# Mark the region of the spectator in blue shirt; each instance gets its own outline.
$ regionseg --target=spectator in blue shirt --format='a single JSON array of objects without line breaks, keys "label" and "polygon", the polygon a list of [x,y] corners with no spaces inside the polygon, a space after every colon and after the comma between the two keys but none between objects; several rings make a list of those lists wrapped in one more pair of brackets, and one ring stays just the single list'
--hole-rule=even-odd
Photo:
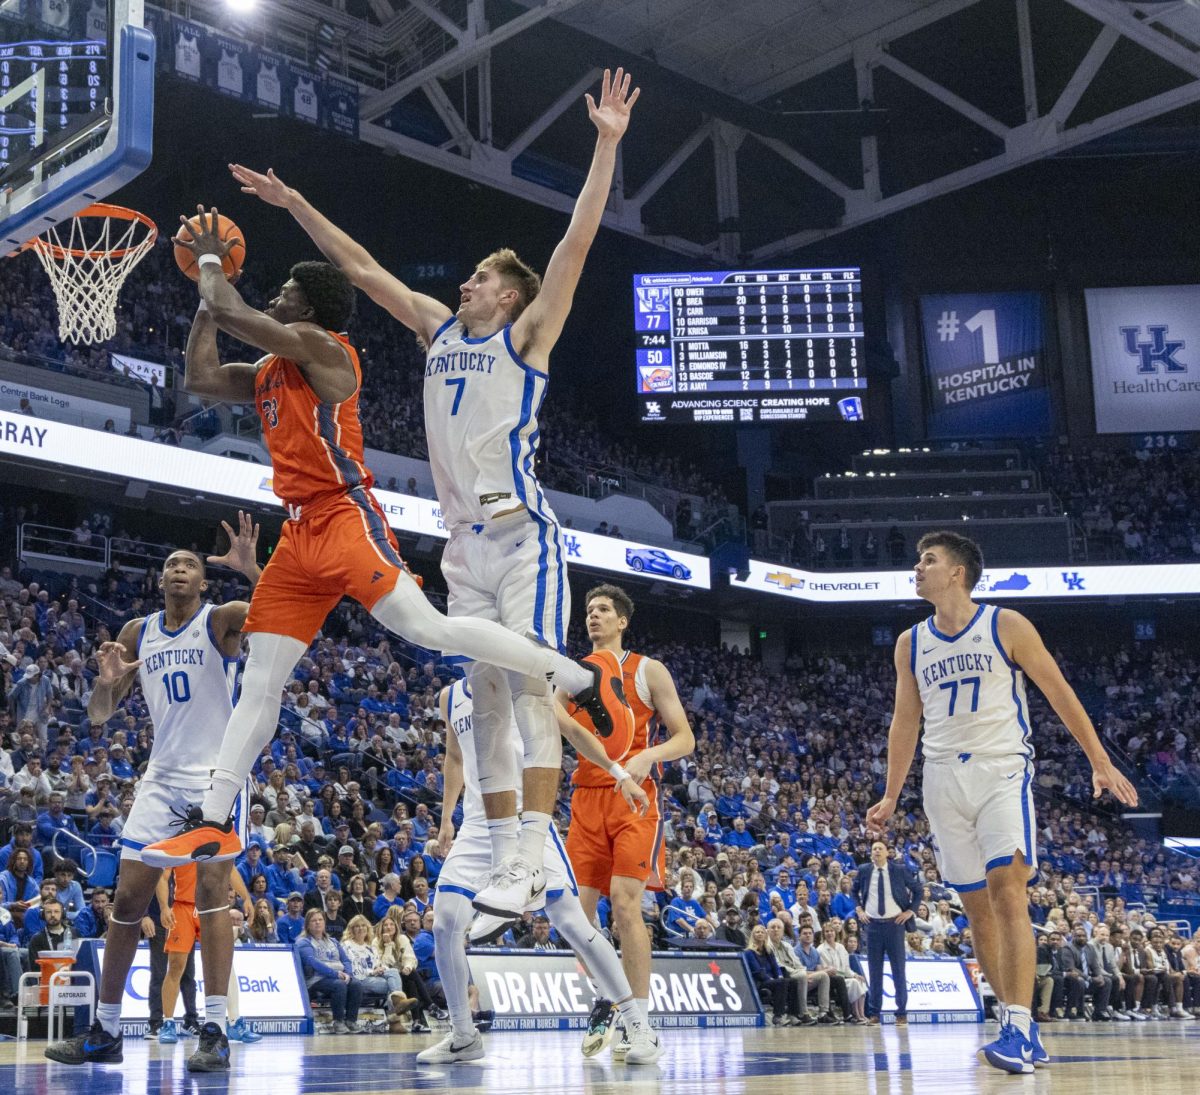
[{"label": "spectator in blue shirt", "polygon": [[731,828],[727,830],[722,838],[722,845],[748,849],[752,848],[756,842],[754,836],[746,830],[745,821],[742,817],[736,817]]},{"label": "spectator in blue shirt", "polygon": [[33,824],[26,822],[18,822],[13,826],[11,839],[9,843],[0,848],[0,871],[7,869],[11,855],[16,849],[24,849],[30,853],[32,860],[32,868],[30,874],[38,884],[44,876],[42,856],[39,851],[33,847]]},{"label": "spectator in blue shirt", "polygon": [[57,898],[63,906],[65,918],[72,924],[86,906],[83,890],[77,879],[78,870],[70,859],[60,859],[55,864],[53,874],[57,889]]},{"label": "spectator in blue shirt", "polygon": [[831,904],[832,915],[841,920],[845,921],[856,915],[857,905],[853,890],[853,879],[845,874],[841,879],[839,892],[833,898]]},{"label": "spectator in blue shirt", "polygon": [[280,900],[286,900],[291,892],[295,891],[302,884],[299,872],[291,866],[291,853],[286,847],[276,847],[272,854],[272,863],[265,871],[268,882],[268,889],[273,898]]},{"label": "spectator in blue shirt", "polygon": [[678,936],[691,936],[695,921],[706,918],[704,908],[694,897],[694,882],[690,873],[685,873],[681,878],[679,892],[670,902],[664,915],[664,925],[671,934]]},{"label": "spectator in blue shirt", "polygon": [[768,900],[772,894],[778,894],[782,900],[785,909],[789,906],[794,897],[790,872],[785,868],[781,868],[777,871],[775,884],[768,891]]},{"label": "spectator in blue shirt", "polygon": [[381,879],[379,884],[381,891],[374,901],[372,912],[376,922],[386,916],[390,907],[395,906],[403,909],[405,902],[400,893],[401,887],[401,880],[397,874],[390,872]]},{"label": "spectator in blue shirt", "polygon": [[418,961],[418,970],[428,983],[433,984],[441,982],[434,957],[434,938],[431,930],[423,929],[421,916],[413,910],[409,910],[403,915],[402,924],[405,933],[409,938]]},{"label": "spectator in blue shirt", "polygon": [[243,855],[236,865],[238,871],[249,890],[254,879],[261,875],[266,875],[266,868],[262,862],[262,847],[252,840],[247,846]]},{"label": "spectator in blue shirt", "polygon": [[136,773],[128,758],[127,752],[124,746],[118,742],[111,747],[110,754],[110,767],[114,776],[119,780],[133,779]]},{"label": "spectator in blue shirt", "polygon": [[[44,922],[41,911],[46,902],[57,900],[57,885],[54,879],[46,879],[41,884],[39,888],[40,903],[25,911],[23,923],[19,933],[20,944],[27,946],[30,940],[44,928]],[[6,916],[11,917],[7,910],[0,909],[0,921]]]},{"label": "spectator in blue shirt", "polygon": [[96,822],[88,830],[87,835],[90,842],[94,845],[101,847],[111,847],[115,845],[120,835],[120,829],[114,824],[114,820],[116,811],[109,807],[106,807],[99,812]]},{"label": "spectator in blue shirt", "polygon": [[0,908],[0,999],[9,1005],[15,1003],[22,970],[19,939],[12,917],[6,909]]},{"label": "spectator in blue shirt", "polygon": [[110,912],[109,903],[110,896],[107,890],[98,887],[93,890],[90,905],[79,913],[74,922],[74,932],[79,938],[101,939],[107,932]]},{"label": "spectator in blue shirt", "polygon": [[304,920],[303,930],[294,943],[310,993],[328,997],[333,1015],[333,1033],[358,1033],[357,1019],[362,993],[362,983],[354,978],[352,964],[341,943],[327,934],[325,917],[322,911],[314,908],[309,910]]},{"label": "spectator in blue shirt", "polygon": [[303,915],[304,901],[303,895],[296,890],[288,894],[285,914],[276,921],[276,932],[278,940],[281,944],[294,944],[300,937],[305,929],[305,919]]},{"label": "spectator in blue shirt", "polygon": [[50,846],[57,830],[64,830],[74,836],[79,837],[78,830],[73,819],[64,812],[64,796],[59,792],[54,792],[49,796],[47,809],[38,816],[37,827],[37,842],[43,846]]},{"label": "spectator in blue shirt", "polygon": [[737,790],[736,786],[732,780],[725,780],[723,792],[717,799],[716,806],[719,816],[724,819],[730,819],[744,816],[744,798]]}]

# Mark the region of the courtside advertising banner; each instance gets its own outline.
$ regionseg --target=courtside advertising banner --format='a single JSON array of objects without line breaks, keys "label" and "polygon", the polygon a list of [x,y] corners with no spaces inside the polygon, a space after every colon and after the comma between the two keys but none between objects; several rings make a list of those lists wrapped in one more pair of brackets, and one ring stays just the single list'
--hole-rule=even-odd
[{"label": "courtside advertising banner", "polygon": [[1097,433],[1149,433],[1200,430],[1200,285],[1091,289],[1085,291],[1091,354],[1096,427]]},{"label": "courtside advertising banner", "polygon": [[1043,436],[1053,431],[1053,420],[1045,356],[1043,295],[1033,292],[927,295],[920,299],[927,397],[927,434],[932,439],[1009,436]]},{"label": "courtside advertising banner", "polygon": [[[235,949],[232,975],[237,983],[239,1012],[254,1029],[267,1033],[311,1033],[312,1021],[307,991],[295,953],[290,946],[267,946]],[[121,1019],[123,1027],[128,1023],[131,1033],[140,1033],[149,1016],[150,953],[147,944],[140,943],[126,979],[122,1002]],[[97,984],[105,961],[105,944],[103,940],[93,942]],[[204,994],[202,971],[197,961],[197,1004],[202,1005]],[[182,998],[177,1003],[175,1017],[182,1018],[185,1012]],[[81,963],[87,959],[81,950]]]},{"label": "courtside advertising banner", "polygon": [[[906,1012],[910,1022],[940,1023],[981,1021],[984,1017],[981,1004],[972,975],[961,959],[909,959],[905,963],[905,978],[907,986]],[[895,1013],[895,986],[891,966],[889,962],[884,967],[882,1013],[885,1020]],[[869,985],[870,965],[864,954],[860,959]]]},{"label": "courtside advertising banner", "polygon": [[[494,1030],[560,1030],[584,1028],[597,992],[572,952],[518,951],[492,948],[467,952],[472,978],[480,994],[480,1008],[495,1010]],[[655,954],[650,989],[650,1011],[656,1027],[762,1026],[762,1011],[740,951],[718,952],[667,952]]]},{"label": "courtside advertising banner", "polygon": [[[1001,568],[985,570],[972,596],[984,600],[1141,596],[1193,595],[1200,593],[1200,564],[1084,566],[1065,564],[1055,567]],[[743,588],[800,601],[822,603],[917,601],[913,570],[814,572],[751,559],[746,579],[730,578],[731,588]]]},{"label": "courtside advertising banner", "polygon": [[[282,504],[273,492],[270,466],[0,411],[0,456],[59,465],[158,484],[193,493],[282,509]],[[562,528],[557,530],[560,551],[567,563],[624,576],[642,576],[666,583],[710,589],[710,569],[707,557],[670,549],[657,548],[624,539]],[[406,533],[448,538],[438,502],[379,489],[374,492],[392,528]]]}]

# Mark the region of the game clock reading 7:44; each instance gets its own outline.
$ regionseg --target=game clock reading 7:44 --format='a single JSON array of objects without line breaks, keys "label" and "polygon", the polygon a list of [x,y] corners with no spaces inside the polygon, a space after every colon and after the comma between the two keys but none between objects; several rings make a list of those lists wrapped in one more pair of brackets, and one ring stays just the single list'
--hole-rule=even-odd
[{"label": "game clock reading 7:44", "polygon": [[847,267],[813,270],[726,271],[635,275],[634,282],[637,388],[642,404],[642,421],[724,422],[836,419],[858,421],[863,417],[861,392],[867,387],[862,356],[863,333],[860,270]]}]

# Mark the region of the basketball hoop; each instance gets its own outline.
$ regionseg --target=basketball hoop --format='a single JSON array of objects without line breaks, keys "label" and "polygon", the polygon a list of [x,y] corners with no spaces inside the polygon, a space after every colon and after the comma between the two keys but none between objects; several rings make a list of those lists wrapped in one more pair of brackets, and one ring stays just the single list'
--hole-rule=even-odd
[{"label": "basketball hoop", "polygon": [[107,341],[116,335],[116,302],[125,279],[154,243],[158,233],[157,227],[149,217],[139,212],[115,205],[95,203],[69,218],[70,231],[65,245],[59,235],[60,223],[27,242],[22,249],[34,250],[48,274],[58,303],[59,315],[58,333],[61,340],[89,344]]}]

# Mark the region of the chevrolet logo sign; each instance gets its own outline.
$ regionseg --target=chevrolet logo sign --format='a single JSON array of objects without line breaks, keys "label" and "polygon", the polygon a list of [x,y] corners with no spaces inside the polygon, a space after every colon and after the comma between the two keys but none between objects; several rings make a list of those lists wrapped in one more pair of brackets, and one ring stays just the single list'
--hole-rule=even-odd
[{"label": "chevrolet logo sign", "polygon": [[805,587],[806,581],[804,578],[800,578],[786,571],[777,571],[766,575],[766,582],[780,586],[783,590],[802,589]]}]

